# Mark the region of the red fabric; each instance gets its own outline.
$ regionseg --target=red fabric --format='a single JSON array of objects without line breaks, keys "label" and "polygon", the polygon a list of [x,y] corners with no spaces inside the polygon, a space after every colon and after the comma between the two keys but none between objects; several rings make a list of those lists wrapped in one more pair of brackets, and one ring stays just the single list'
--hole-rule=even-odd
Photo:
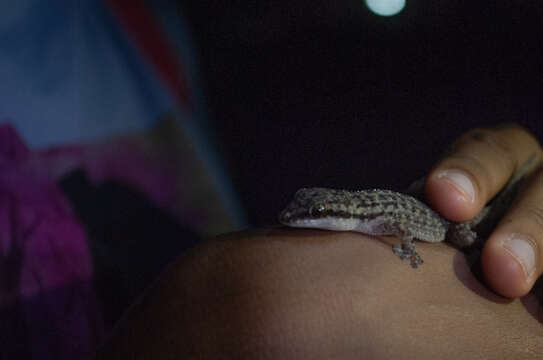
[{"label": "red fabric", "polygon": [[190,102],[186,76],[183,71],[172,45],[169,43],[166,35],[152,16],[152,12],[148,7],[143,0],[105,0],[122,25],[132,38],[135,44],[142,53],[155,68],[160,75],[166,86],[177,100],[186,106],[191,106]]}]

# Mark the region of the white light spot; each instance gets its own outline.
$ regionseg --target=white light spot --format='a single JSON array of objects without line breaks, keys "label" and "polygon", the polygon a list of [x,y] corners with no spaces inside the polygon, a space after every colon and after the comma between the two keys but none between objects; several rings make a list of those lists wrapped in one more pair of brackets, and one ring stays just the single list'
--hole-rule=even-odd
[{"label": "white light spot", "polygon": [[366,4],[371,11],[378,15],[383,16],[392,16],[398,14],[405,6],[406,0],[365,0]]}]

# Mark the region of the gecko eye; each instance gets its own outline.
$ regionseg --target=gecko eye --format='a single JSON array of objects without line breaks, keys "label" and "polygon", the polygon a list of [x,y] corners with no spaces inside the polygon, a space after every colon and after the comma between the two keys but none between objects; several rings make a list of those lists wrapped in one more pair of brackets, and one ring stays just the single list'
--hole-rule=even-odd
[{"label": "gecko eye", "polygon": [[321,204],[318,204],[311,207],[309,212],[311,217],[317,218],[322,216],[325,212],[325,206]]}]

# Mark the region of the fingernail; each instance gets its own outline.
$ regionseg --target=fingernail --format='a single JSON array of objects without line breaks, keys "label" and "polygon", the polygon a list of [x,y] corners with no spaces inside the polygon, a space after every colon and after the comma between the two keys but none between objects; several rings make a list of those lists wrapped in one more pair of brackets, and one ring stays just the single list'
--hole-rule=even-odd
[{"label": "fingernail", "polygon": [[518,234],[513,234],[508,238],[506,239],[502,245],[504,249],[520,263],[524,271],[527,278],[532,274],[535,269],[535,253],[533,243],[533,241],[522,235]]},{"label": "fingernail", "polygon": [[467,175],[462,171],[454,169],[451,169],[440,172],[437,176],[438,179],[443,180],[454,186],[458,191],[462,193],[467,200],[473,203],[475,200],[475,190],[473,184]]}]

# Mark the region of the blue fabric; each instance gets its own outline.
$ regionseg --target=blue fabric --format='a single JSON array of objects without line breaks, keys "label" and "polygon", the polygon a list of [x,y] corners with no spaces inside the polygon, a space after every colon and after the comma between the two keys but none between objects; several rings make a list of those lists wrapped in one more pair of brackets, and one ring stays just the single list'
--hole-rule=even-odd
[{"label": "blue fabric", "polygon": [[12,123],[31,148],[71,143],[89,142],[129,131],[144,130],[152,125],[164,115],[177,114],[200,160],[204,164],[238,227],[243,227],[246,223],[229,181],[212,146],[212,130],[205,122],[205,107],[201,100],[196,63],[186,29],[174,0],[158,0],[148,2],[177,52],[188,78],[193,108],[181,107],[163,86],[155,70],[139,53],[104,3],[99,0],[18,0],[1,7],[0,16],[0,121]]},{"label": "blue fabric", "polygon": [[22,0],[5,7],[0,13],[0,23],[4,24],[0,33],[0,100],[0,119],[9,119],[32,147],[72,142],[90,141],[129,130],[144,129],[166,113],[173,113],[176,109],[175,102],[160,84],[158,79],[129,42],[101,1],[85,0],[40,1]]}]

